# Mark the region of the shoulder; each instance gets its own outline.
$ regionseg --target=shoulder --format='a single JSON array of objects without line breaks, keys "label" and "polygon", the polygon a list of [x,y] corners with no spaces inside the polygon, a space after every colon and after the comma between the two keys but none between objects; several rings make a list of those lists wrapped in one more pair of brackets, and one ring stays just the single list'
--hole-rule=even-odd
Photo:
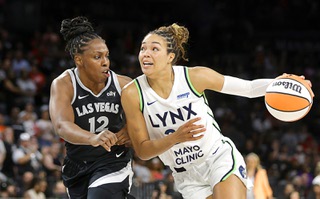
[{"label": "shoulder", "polygon": [[124,86],[121,92],[121,100],[123,108],[128,107],[131,111],[136,108],[138,109],[139,108],[140,98],[140,94],[138,88],[136,87],[135,80],[133,80]]},{"label": "shoulder", "polygon": [[136,80],[135,79],[130,81],[122,88],[122,93],[129,93],[133,94],[132,93],[137,91],[137,89],[135,83]]},{"label": "shoulder", "polygon": [[145,75],[143,74],[133,79],[131,79],[123,89],[128,90],[125,92],[137,92],[137,85],[135,84],[139,84],[143,82],[144,80],[145,82]]},{"label": "shoulder", "polygon": [[134,79],[124,86],[122,90],[122,94],[120,94],[124,97],[125,97],[130,100],[134,101],[138,99],[139,99],[139,94],[140,96],[139,89],[136,83],[137,81],[136,77],[135,79]]},{"label": "shoulder", "polygon": [[199,77],[200,76],[206,76],[207,73],[209,72],[209,73],[213,71],[214,71],[214,70],[208,67],[204,66],[174,66],[172,67],[176,70],[182,70],[186,71],[189,76]]},{"label": "shoulder", "polygon": [[61,92],[61,89],[70,89],[72,87],[72,83],[71,78],[68,71],[67,70],[65,71],[54,79],[51,84],[51,89],[59,89]]},{"label": "shoulder", "polygon": [[224,81],[224,76],[216,71],[208,67],[204,66],[196,66],[192,67],[188,67],[188,75],[190,80],[197,91],[201,93],[205,90],[207,89],[215,91],[220,91],[223,85]]},{"label": "shoulder", "polygon": [[213,71],[214,70],[210,68],[205,66],[191,66],[193,67],[189,66],[191,67],[186,67],[189,73],[194,74],[203,75],[203,73],[205,73],[209,71]]},{"label": "shoulder", "polygon": [[118,82],[119,82],[121,88],[123,89],[125,86],[126,85],[132,81],[132,78],[128,77],[128,76],[116,74],[117,78],[118,78]]},{"label": "shoulder", "polygon": [[193,83],[198,82],[200,82],[204,80],[204,78],[207,78],[208,74],[210,74],[209,68],[201,66],[186,66],[182,68],[185,72],[186,77]]},{"label": "shoulder", "polygon": [[53,79],[52,84],[60,84],[58,83],[63,82],[65,83],[69,81],[71,82],[71,78],[69,74],[68,70],[65,70],[65,71],[55,78]]}]

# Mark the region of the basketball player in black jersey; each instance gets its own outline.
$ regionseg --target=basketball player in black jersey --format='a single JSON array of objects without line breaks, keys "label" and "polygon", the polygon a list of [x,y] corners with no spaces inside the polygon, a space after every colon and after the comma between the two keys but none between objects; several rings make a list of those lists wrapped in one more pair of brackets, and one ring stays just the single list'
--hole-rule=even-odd
[{"label": "basketball player in black jersey", "polygon": [[85,198],[92,199],[104,198],[113,199],[133,198],[130,194],[131,178],[133,174],[131,166],[132,153],[132,149],[127,146],[131,145],[127,132],[120,100],[120,90],[132,79],[128,77],[119,75],[110,70],[109,51],[105,42],[94,30],[87,18],[81,16],[71,19],[66,19],[62,21],[61,27],[60,31],[66,41],[66,49],[70,54],[75,63],[76,67],[65,71],[52,82],[50,98],[50,115],[57,134],[64,139],[67,152],[62,168],[62,177],[70,198],[75,199]]}]

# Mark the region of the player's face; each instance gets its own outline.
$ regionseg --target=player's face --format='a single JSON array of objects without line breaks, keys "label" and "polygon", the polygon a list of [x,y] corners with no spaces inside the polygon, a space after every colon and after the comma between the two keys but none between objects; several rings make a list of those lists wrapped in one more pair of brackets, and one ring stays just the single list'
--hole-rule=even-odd
[{"label": "player's face", "polygon": [[75,58],[80,73],[80,77],[82,81],[87,81],[99,83],[104,83],[109,76],[110,76],[109,71],[110,64],[109,55],[109,51],[103,39],[94,39],[85,47],[82,49],[84,50],[82,54],[77,58]]},{"label": "player's face", "polygon": [[148,76],[152,76],[150,75],[160,73],[169,69],[171,70],[171,64],[173,57],[173,53],[168,54],[167,49],[167,43],[164,38],[158,35],[154,34],[148,34],[144,39],[142,42],[139,54],[139,60],[142,71],[142,72]]}]

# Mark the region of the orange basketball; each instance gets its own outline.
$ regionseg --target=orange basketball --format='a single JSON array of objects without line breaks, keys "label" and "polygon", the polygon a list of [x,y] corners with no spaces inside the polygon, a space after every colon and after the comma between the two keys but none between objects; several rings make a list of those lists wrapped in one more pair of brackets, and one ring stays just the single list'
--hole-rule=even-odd
[{"label": "orange basketball", "polygon": [[270,114],[279,120],[287,122],[291,122],[296,121],[304,117],[310,110],[312,106],[313,100],[312,90],[311,90],[310,86],[305,83],[299,76],[291,75],[287,77],[281,77],[277,78],[267,87],[265,97],[265,103],[266,107]]}]

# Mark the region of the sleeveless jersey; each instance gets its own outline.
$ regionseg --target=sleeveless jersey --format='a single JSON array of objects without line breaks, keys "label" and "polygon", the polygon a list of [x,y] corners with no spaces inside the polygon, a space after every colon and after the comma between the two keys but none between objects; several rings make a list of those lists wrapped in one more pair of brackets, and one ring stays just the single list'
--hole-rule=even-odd
[{"label": "sleeveless jersey", "polygon": [[146,124],[150,139],[160,139],[171,133],[174,133],[178,128],[189,120],[196,117],[201,117],[201,120],[196,123],[199,124],[203,124],[206,128],[206,132],[204,132],[204,137],[198,140],[180,143],[177,144],[159,156],[163,163],[173,169],[173,167],[184,167],[203,162],[212,151],[216,150],[215,142],[217,142],[221,137],[220,129],[214,118],[212,111],[208,104],[204,93],[201,94],[196,91],[190,81],[188,73],[188,68],[183,66],[173,66],[174,76],[174,83],[169,97],[165,99],[161,97],[150,87],[144,74],[135,79],[135,83],[140,95],[140,107],[145,119]]},{"label": "sleeveless jersey", "polygon": [[[110,71],[110,77],[107,79],[106,84],[99,94],[95,95],[92,91],[83,85],[78,75],[77,68],[68,69],[68,72],[71,77],[74,90],[74,97],[73,95],[72,105],[74,113],[74,123],[83,129],[97,134],[106,129],[107,129],[114,133],[118,132],[125,124],[122,107],[120,101],[121,88],[116,75],[113,71]],[[76,145],[66,142],[67,155],[71,158],[82,161],[92,162],[102,158],[103,159],[113,159],[116,155],[124,151],[125,155],[129,149],[123,146],[116,145],[111,147],[111,152],[107,152],[102,146],[95,147],[88,145]]]}]

